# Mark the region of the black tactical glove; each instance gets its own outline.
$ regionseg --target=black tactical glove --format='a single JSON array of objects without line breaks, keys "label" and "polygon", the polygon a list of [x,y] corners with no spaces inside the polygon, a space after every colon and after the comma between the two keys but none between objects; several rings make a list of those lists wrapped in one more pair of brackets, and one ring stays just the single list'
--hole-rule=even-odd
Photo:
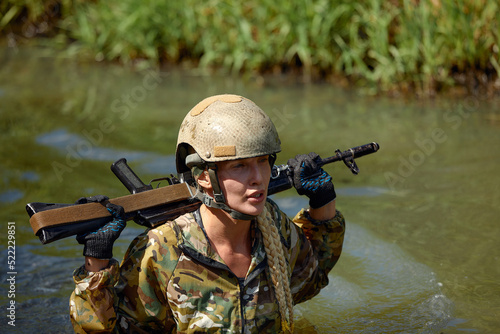
[{"label": "black tactical glove", "polygon": [[[112,203],[107,203],[106,206],[107,210],[111,213],[113,219],[100,228],[96,231],[77,235],[76,239],[79,243],[84,245],[83,255],[100,259],[111,259],[113,256],[112,251],[114,242],[119,236],[126,225],[125,213],[123,207]],[[75,203],[80,204],[95,202],[102,202],[108,200],[108,197],[101,195],[94,196],[85,198],[81,198]]]},{"label": "black tactical glove", "polygon": [[321,168],[318,164],[321,159],[316,153],[312,152],[306,155],[298,155],[294,158],[289,159],[287,163],[293,170],[292,181],[299,195],[306,195],[310,199],[309,204],[311,208],[319,208],[332,201],[337,197],[334,188],[331,176]]}]

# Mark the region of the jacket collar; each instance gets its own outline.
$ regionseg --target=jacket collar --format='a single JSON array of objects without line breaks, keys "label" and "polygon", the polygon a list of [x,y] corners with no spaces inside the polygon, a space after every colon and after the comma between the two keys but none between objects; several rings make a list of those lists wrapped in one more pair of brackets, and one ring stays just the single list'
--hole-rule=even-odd
[{"label": "jacket collar", "polygon": [[[197,211],[183,215],[175,220],[177,237],[179,247],[185,254],[198,260],[208,265],[220,267],[225,266],[224,262],[217,253],[211,246],[204,228],[199,209]],[[259,268],[265,267],[266,257],[261,231],[258,229],[256,221],[253,221],[251,225],[252,231],[252,238],[253,240],[251,254],[252,259],[249,270],[249,274]],[[255,272],[252,276],[256,274]]]}]

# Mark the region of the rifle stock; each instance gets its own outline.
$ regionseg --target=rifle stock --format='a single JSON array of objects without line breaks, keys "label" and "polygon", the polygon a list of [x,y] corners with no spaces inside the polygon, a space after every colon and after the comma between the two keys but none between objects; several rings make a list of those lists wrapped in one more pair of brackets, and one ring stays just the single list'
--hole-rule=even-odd
[{"label": "rifle stock", "polygon": [[[196,190],[186,182],[181,182],[175,178],[164,178],[160,180],[167,180],[170,185],[154,189],[149,185],[145,185],[127,164],[123,158],[114,163],[111,167],[113,172],[127,188],[131,193],[131,195],[110,199],[110,203],[121,205],[124,209],[127,220],[133,220],[140,225],[153,228],[179,216],[185,213],[195,211],[202,203],[193,196]],[[30,217],[30,223],[33,230],[43,244],[47,244],[60,239],[90,231],[94,231],[108,222],[111,216],[103,204],[97,203],[73,204],[66,204],[33,202],[26,205],[26,209]],[[360,171],[353,159],[379,151],[379,145],[374,142],[369,144],[351,148],[343,152],[336,150],[336,155],[325,159],[320,162],[320,166],[342,160],[355,175]],[[286,165],[273,166],[268,192],[268,196],[289,189],[293,187],[291,179],[292,169]]]},{"label": "rifle stock", "polygon": [[[30,217],[30,223],[34,233],[38,236],[43,244],[49,243],[62,238],[88,231],[93,231],[106,223],[111,216],[103,204],[97,203],[73,204],[64,204],[42,203],[37,202],[27,204],[26,209]],[[163,214],[166,219],[196,209],[196,202],[193,198],[193,188],[186,183],[180,183],[167,186],[108,200],[109,202],[123,207],[126,215],[127,220],[134,219],[139,216],[143,211],[154,210]],[[148,227],[156,226],[160,217],[156,215],[151,215],[151,221]],[[144,225],[143,220],[135,220]],[[73,230],[75,226],[79,230]],[[168,208],[164,206],[168,204]]]}]

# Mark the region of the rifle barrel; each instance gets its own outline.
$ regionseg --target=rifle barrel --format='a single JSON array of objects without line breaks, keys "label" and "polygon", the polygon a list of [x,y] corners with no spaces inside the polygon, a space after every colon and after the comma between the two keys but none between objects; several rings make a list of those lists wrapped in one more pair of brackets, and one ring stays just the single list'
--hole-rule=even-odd
[{"label": "rifle barrel", "polygon": [[331,163],[339,161],[350,158],[354,159],[379,151],[379,145],[375,141],[371,143],[355,147],[342,152],[338,152],[337,155],[322,159],[321,166]]}]

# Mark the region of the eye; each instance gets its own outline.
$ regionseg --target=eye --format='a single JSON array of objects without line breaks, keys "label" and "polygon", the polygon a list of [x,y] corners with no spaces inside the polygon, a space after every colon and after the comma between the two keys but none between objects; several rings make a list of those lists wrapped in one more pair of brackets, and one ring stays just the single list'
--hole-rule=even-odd
[{"label": "eye", "polygon": [[258,161],[260,162],[258,163],[262,163],[270,161],[269,160],[269,156],[262,156],[264,157],[260,157]]},{"label": "eye", "polygon": [[244,166],[244,164],[242,163],[236,163],[232,165],[231,166],[232,169],[236,169],[243,168]]}]

